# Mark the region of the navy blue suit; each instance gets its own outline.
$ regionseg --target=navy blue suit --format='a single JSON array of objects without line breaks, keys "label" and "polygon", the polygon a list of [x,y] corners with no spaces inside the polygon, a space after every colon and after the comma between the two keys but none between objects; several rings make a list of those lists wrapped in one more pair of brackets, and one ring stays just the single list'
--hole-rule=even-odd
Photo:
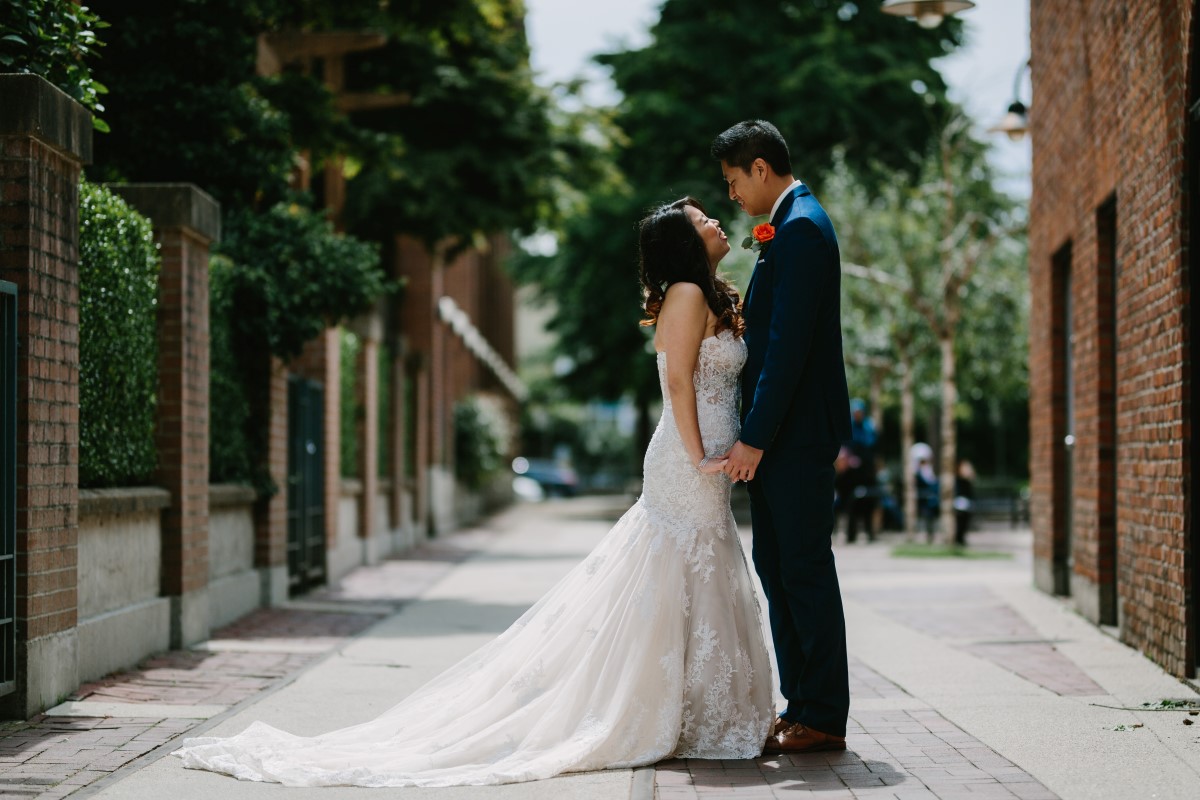
[{"label": "navy blue suit", "polygon": [[832,223],[809,189],[801,183],[785,196],[771,221],[776,233],[755,267],[744,301],[748,358],[742,374],[742,442],[765,452],[749,487],[751,497],[754,563],[766,594],[782,693],[789,703],[783,717],[828,734],[844,736],[849,705],[845,623],[831,540],[834,524],[834,462],[841,443],[852,437],[840,324],[840,254]]}]

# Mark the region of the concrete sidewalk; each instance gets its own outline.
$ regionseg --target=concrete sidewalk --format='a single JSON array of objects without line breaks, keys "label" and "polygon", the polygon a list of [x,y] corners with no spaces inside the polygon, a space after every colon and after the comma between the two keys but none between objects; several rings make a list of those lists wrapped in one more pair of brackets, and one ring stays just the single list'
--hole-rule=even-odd
[{"label": "concrete sidewalk", "polygon": [[1010,553],[1005,560],[892,558],[894,542],[837,546],[850,640],[852,710],[848,752],[727,762],[679,761],[644,770],[592,773],[530,784],[426,790],[287,789],[183,769],[169,754],[183,736],[233,734],[258,719],[297,733],[314,733],[370,719],[502,630],[589,551],[629,503],[625,498],[583,499],[512,508],[475,530],[436,540],[405,559],[356,571],[339,586],[280,609],[258,611],[199,648],[156,658],[139,670],[80,688],[75,699],[39,719],[0,726],[0,798],[249,798],[286,793],[286,797],[589,798],[762,798],[818,795],[823,798],[1195,798],[1200,796],[1200,718],[1182,710],[1143,710],[1164,700],[1200,700],[1189,688],[1045,595],[1031,589],[1028,531],[998,529],[973,535],[972,548]]}]

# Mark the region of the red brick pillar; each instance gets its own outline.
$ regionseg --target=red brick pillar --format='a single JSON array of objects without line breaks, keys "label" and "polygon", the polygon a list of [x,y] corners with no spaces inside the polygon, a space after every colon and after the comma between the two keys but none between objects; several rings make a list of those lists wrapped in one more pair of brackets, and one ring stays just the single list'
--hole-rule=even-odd
[{"label": "red brick pillar", "polygon": [[445,294],[445,280],[447,265],[436,259],[432,265],[430,301],[432,305],[430,340],[430,359],[431,443],[430,464],[443,469],[451,462],[449,453],[452,398],[449,391],[450,377],[449,361],[450,355],[450,331],[439,315],[439,302]]},{"label": "red brick pillar", "polygon": [[78,191],[81,167],[92,159],[92,126],[89,112],[51,84],[34,75],[0,75],[0,279],[18,286],[17,422],[16,437],[16,680],[11,692],[0,700],[0,717],[24,719],[55,703],[78,685],[77,630],[78,446],[79,359],[78,340]]},{"label": "red brick pillar", "polygon": [[159,462],[156,481],[171,493],[171,505],[164,511],[162,523],[162,594],[171,598],[171,646],[185,647],[208,638],[210,629],[208,588],[209,356],[209,302],[208,266],[211,243],[220,237],[220,204],[192,184],[124,184],[109,187],[152,221],[162,259],[158,297],[159,390],[156,438]]},{"label": "red brick pillar", "polygon": [[430,376],[430,370],[418,360],[414,372],[415,387],[416,419],[414,435],[416,472],[414,486],[415,508],[414,512],[419,534],[424,537],[432,535],[431,524],[431,499],[430,476],[432,433],[432,396]]},{"label": "red brick pillar", "polygon": [[266,417],[268,421],[266,462],[270,477],[278,490],[273,496],[259,499],[255,509],[255,565],[261,577],[261,603],[265,606],[278,606],[287,600],[289,595],[289,582],[287,558],[287,524],[288,502],[287,488],[288,452],[288,374],[286,366],[279,358],[264,355],[264,373],[262,379],[266,385]]},{"label": "red brick pillar", "polygon": [[407,536],[409,522],[407,518],[408,510],[404,501],[406,486],[408,479],[406,464],[408,401],[406,397],[406,384],[405,361],[401,337],[394,337],[395,346],[392,351],[388,374],[380,379],[390,381],[390,417],[386,435],[390,437],[389,448],[390,461],[388,470],[392,485],[389,507],[389,517],[391,528],[404,530]]},{"label": "red brick pillar", "polygon": [[[366,335],[360,338],[360,348],[356,364],[343,367],[355,369],[359,379],[356,383],[358,404],[362,411],[362,416],[357,427],[360,443],[358,465],[362,486],[358,511],[358,537],[369,540],[376,533],[386,533],[386,531],[375,531],[377,496],[379,490],[378,443],[380,434],[378,421],[379,341],[377,336]],[[374,561],[375,548],[367,548],[368,561]]]},{"label": "red brick pillar", "polygon": [[409,438],[413,444],[413,471],[406,479],[412,490],[413,505],[411,518],[416,530],[415,537],[422,538],[429,533],[430,505],[429,472],[432,419],[430,393],[430,365],[432,358],[432,339],[435,325],[440,325],[435,312],[433,288],[434,267],[429,251],[420,241],[400,234],[395,241],[396,262],[394,269],[397,276],[403,278],[406,284],[399,319],[403,345],[404,372],[413,387],[411,403],[415,406],[411,412],[414,428]]}]

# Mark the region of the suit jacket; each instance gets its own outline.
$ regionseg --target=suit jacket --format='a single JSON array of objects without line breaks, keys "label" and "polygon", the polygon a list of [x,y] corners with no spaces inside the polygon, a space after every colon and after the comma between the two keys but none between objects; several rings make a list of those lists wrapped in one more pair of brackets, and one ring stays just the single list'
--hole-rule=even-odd
[{"label": "suit jacket", "polygon": [[832,222],[803,183],[786,195],[771,220],[776,234],[757,263],[746,292],[743,308],[748,356],[742,375],[742,442],[763,450],[837,445],[851,439],[851,423],[840,326],[840,253]]}]

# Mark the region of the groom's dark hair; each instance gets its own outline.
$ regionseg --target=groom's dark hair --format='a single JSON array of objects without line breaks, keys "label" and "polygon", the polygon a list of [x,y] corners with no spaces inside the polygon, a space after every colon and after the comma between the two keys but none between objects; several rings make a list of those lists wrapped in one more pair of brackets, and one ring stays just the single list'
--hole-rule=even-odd
[{"label": "groom's dark hair", "polygon": [[738,123],[722,133],[713,140],[710,151],[713,158],[748,172],[755,159],[762,158],[778,176],[791,175],[792,169],[788,147],[784,138],[773,124],[764,120],[747,120]]}]

